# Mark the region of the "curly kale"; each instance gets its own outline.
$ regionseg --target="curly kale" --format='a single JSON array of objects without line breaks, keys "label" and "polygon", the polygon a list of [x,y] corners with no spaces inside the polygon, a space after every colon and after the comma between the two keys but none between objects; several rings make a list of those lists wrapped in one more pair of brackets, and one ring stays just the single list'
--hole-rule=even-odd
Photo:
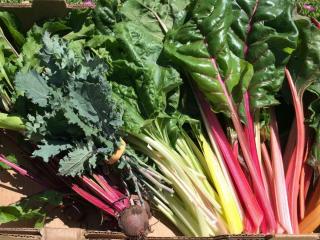
[{"label": "curly kale", "polygon": [[40,157],[46,162],[53,158],[59,159],[59,174],[67,176],[74,176],[95,168],[99,161],[103,161],[114,152],[120,142],[118,132],[123,123],[122,118],[123,109],[112,98],[112,89],[107,77],[110,66],[106,60],[98,58],[88,52],[70,47],[68,43],[57,36],[51,36],[45,32],[43,39],[43,46],[38,55],[40,60],[41,72],[35,70],[23,71],[18,72],[15,79],[16,90],[21,94],[20,101],[24,103],[23,110],[29,113],[25,115],[27,129],[26,136],[37,144],[37,149],[32,153],[36,157]]}]

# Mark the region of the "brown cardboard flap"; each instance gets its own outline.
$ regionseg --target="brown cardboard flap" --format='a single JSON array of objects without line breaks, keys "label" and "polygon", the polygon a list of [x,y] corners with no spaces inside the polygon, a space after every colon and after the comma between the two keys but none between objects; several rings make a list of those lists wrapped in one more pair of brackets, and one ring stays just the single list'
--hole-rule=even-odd
[{"label": "brown cardboard flap", "polygon": [[271,239],[278,240],[318,240],[320,239],[320,235],[318,234],[309,234],[293,235],[281,234],[277,234]]},{"label": "brown cardboard flap", "polygon": [[[25,240],[29,239],[42,240],[86,240],[84,239],[93,240],[100,240],[107,239],[105,240],[127,239],[122,233],[107,231],[97,231],[87,230],[76,228],[46,228],[39,230],[40,229],[24,228],[0,228],[0,240]],[[320,240],[320,234],[293,235],[249,235],[244,235],[224,235],[212,237],[198,237],[200,238],[192,237],[148,237],[145,239],[152,240],[225,240],[223,239],[230,240],[281,240]]]},{"label": "brown cardboard flap", "polygon": [[40,230],[40,233],[42,237],[41,240],[58,240],[56,239],[63,240],[85,240],[85,230],[78,228],[44,228]]}]

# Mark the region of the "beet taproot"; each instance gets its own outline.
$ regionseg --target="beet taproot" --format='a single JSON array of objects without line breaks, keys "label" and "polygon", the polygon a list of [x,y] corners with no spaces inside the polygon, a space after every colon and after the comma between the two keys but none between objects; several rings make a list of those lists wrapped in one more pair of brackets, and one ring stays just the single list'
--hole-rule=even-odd
[{"label": "beet taproot", "polygon": [[133,237],[146,236],[149,230],[149,217],[147,212],[145,208],[141,206],[137,205],[134,205],[130,207],[121,212],[118,221],[120,227],[124,233],[126,235],[129,237]]}]

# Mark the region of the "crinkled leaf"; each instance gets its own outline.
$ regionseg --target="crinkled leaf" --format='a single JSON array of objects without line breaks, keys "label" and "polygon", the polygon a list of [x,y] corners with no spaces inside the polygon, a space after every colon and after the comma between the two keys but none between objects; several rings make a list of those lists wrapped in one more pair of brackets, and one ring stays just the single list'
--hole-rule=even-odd
[{"label": "crinkled leaf", "polygon": [[90,165],[90,168],[94,168],[96,166],[96,162],[97,158],[95,152],[93,148],[93,144],[94,143],[90,142],[87,144],[77,144],[74,149],[69,152],[68,155],[63,158],[60,162],[59,173],[62,175],[67,176],[71,176],[73,177],[79,174],[83,173],[84,169],[85,169],[86,165]]},{"label": "crinkled leaf", "polygon": [[85,84],[81,83],[80,83],[76,85],[76,89],[72,89],[72,91],[70,91],[70,103],[74,106],[72,107],[76,108],[80,116],[84,118],[89,120],[94,123],[98,123],[99,119],[97,113],[92,105],[90,101],[90,98],[87,92],[89,90],[87,89]]},{"label": "crinkled leaf", "polygon": [[98,0],[93,16],[94,16],[94,20],[97,30],[104,34],[112,34],[112,29],[113,25],[117,22],[117,18],[119,18],[118,12],[119,6],[120,5],[118,0],[100,0],[99,2]]},{"label": "crinkled leaf", "polygon": [[[232,10],[230,1],[210,1],[200,0],[195,3],[190,10],[189,14],[183,25],[173,28],[167,35],[164,45],[164,54],[175,64],[190,76],[212,104],[214,112],[222,112],[229,115],[229,104],[227,100],[226,93],[223,89],[224,84],[229,95],[235,94],[240,97],[239,91],[243,93],[247,89],[253,73],[251,65],[234,54],[228,43],[228,34],[232,21]],[[237,97],[234,98],[235,103],[240,104],[241,100]]]},{"label": "crinkled leaf", "polygon": [[[60,154],[60,174],[74,176],[90,170],[96,166],[97,159],[95,153],[88,157],[84,156],[89,149],[104,149],[105,158],[114,153],[119,141],[118,131],[123,125],[122,117],[123,111],[121,105],[114,100],[111,85],[106,79],[110,66],[109,58],[106,51],[102,52],[93,52],[75,50],[73,45],[68,43],[57,36],[52,37],[46,32],[41,43],[42,47],[38,54],[40,68],[44,69],[40,75],[34,71],[21,71],[17,76],[16,82],[20,84],[19,91],[24,92],[26,97],[31,99],[37,106],[29,105],[27,100],[23,111],[27,110],[28,114],[26,118],[26,136],[37,144],[39,149],[33,154],[42,157],[46,162],[52,156]],[[38,77],[29,85],[21,84],[23,78],[29,77],[29,75]],[[50,105],[41,100],[41,94],[46,92],[46,99],[50,99]],[[39,81],[42,88],[40,96],[34,97],[39,89]],[[103,55],[103,59],[99,58],[99,54]],[[80,140],[82,144],[78,145]]]},{"label": "crinkled leaf", "polygon": [[49,162],[50,158],[55,156],[59,154],[61,152],[71,148],[72,146],[69,144],[68,144],[61,142],[49,141],[51,142],[44,142],[44,144],[39,144],[37,145],[38,149],[34,151],[33,151],[32,155],[35,157],[40,157],[45,162]]},{"label": "crinkled leaf", "polygon": [[186,13],[185,8],[190,2],[190,0],[178,0],[174,1],[168,0],[163,1],[157,0],[127,0],[120,9],[120,13],[125,16],[128,20],[137,22],[142,25],[151,32],[159,36],[159,38],[163,38],[164,32],[163,28],[170,29],[174,25],[179,23],[184,18]]},{"label": "crinkled leaf", "polygon": [[299,40],[297,49],[293,52],[288,67],[298,92],[302,95],[305,90],[308,90],[318,95],[320,94],[320,50],[320,31],[307,19],[300,19],[295,21],[299,31]]},{"label": "crinkled leaf", "polygon": [[51,91],[50,87],[46,84],[45,80],[35,71],[34,72],[33,70],[26,73],[19,72],[16,76],[15,81],[16,90],[25,94],[33,103],[37,104],[41,107],[46,107],[48,103],[50,91]]},{"label": "crinkled leaf", "polygon": [[[132,21],[133,22],[122,22],[114,26],[116,40],[107,45],[110,49],[114,60],[113,73],[110,77],[110,81],[114,81],[127,87],[132,87],[138,97],[137,101],[140,111],[144,118],[149,118],[163,111],[170,111],[177,108],[179,96],[179,87],[182,81],[177,71],[169,67],[165,67],[155,64],[162,50],[162,40],[163,36],[159,36],[152,32],[142,25]],[[157,22],[152,22],[157,26]]]},{"label": "crinkled leaf", "polygon": [[297,32],[292,16],[292,10],[294,6],[293,1],[289,0],[258,1],[254,0],[236,0],[232,1],[233,9],[232,11],[233,19],[231,27],[228,32],[228,43],[234,54],[252,64],[254,69],[254,74],[251,80],[248,90],[249,91],[251,107],[256,108],[261,108],[279,103],[275,97],[276,93],[280,90],[284,77],[284,68],[288,61],[291,53],[296,48]]}]

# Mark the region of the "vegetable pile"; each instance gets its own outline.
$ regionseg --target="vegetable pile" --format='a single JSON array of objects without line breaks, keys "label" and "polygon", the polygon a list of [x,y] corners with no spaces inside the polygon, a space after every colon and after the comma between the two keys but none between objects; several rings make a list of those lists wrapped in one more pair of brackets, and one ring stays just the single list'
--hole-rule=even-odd
[{"label": "vegetable pile", "polygon": [[[0,161],[20,174],[45,186],[61,197],[53,205],[63,204],[65,196],[72,197],[77,201],[82,198],[116,220],[120,228],[127,236],[144,236],[149,232],[150,204],[153,212],[160,212],[185,236],[212,236],[222,234],[288,233],[293,234],[314,232],[320,224],[320,182],[319,178],[320,154],[320,30],[317,18],[299,15],[301,4],[286,0],[259,1],[243,0],[188,0],[166,1],[136,0],[100,0],[94,10],[73,11],[65,19],[55,19],[36,24],[26,34],[19,32],[19,25],[13,16],[7,13],[0,13],[1,36],[0,41],[0,92],[1,100],[0,127],[7,130],[4,136],[18,135],[28,154],[25,165],[1,155]],[[25,210],[23,203],[0,208],[0,223],[35,217],[38,225],[46,221],[41,209]],[[13,218],[9,208],[13,208],[17,214]]]}]

